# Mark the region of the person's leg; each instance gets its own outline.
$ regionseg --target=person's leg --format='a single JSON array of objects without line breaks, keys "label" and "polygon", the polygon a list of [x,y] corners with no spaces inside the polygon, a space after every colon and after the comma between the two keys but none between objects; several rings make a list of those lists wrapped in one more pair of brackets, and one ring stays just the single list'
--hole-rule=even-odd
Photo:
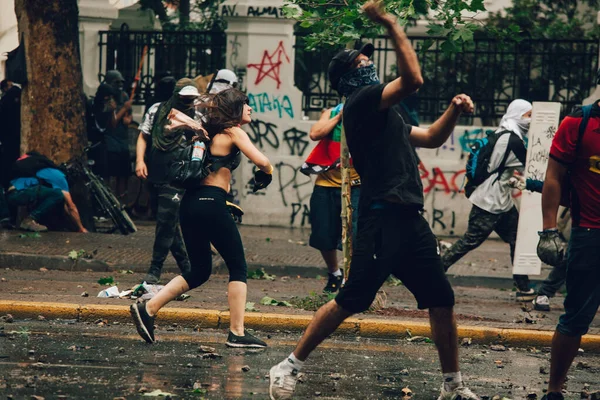
[{"label": "person's leg", "polygon": [[489,236],[493,231],[500,216],[488,212],[474,205],[473,204],[469,217],[468,226],[466,234],[456,242],[443,254],[442,259],[443,266],[446,271],[466,254],[472,250],[480,246]]},{"label": "person's leg", "polygon": [[551,368],[548,392],[561,392],[568,370],[578,350],[581,338],[588,330],[600,306],[600,258],[600,252],[597,251],[597,247],[600,242],[600,229],[573,228],[569,245],[567,257],[567,266],[566,285],[567,293],[564,303],[565,313],[560,317],[553,340],[551,356]]},{"label": "person's leg", "polygon": [[478,397],[464,386],[458,363],[458,341],[456,324],[453,311],[454,301],[454,293],[446,275],[440,258],[438,254],[438,243],[426,220],[419,213],[402,218],[405,224],[406,250],[401,251],[396,256],[404,261],[393,270],[394,275],[400,279],[408,290],[414,295],[420,309],[429,309],[430,320],[432,335],[438,351],[443,377],[443,383],[440,398],[444,399],[460,396],[464,399],[474,399]]},{"label": "person's leg", "polygon": [[[175,230],[172,244],[170,250],[177,263],[178,267],[183,275],[191,270],[191,265],[183,237],[180,225],[178,222]],[[179,221],[179,214],[177,217],[177,221]]]},{"label": "person's leg", "polygon": [[[508,243],[510,248],[511,263],[514,263],[514,259],[519,215],[515,206],[509,211],[500,215],[500,218],[495,228],[495,231],[505,243]],[[518,290],[517,295],[517,300],[524,301],[531,301],[535,296],[535,291],[530,288],[530,283],[528,275],[516,274],[513,276],[514,284]]]},{"label": "person's leg", "polygon": [[555,296],[558,291],[562,287],[566,280],[566,265],[560,265],[552,268],[550,273],[546,280],[544,280],[538,292],[536,297],[533,301],[534,309],[540,311],[550,311],[550,304],[549,299]]},{"label": "person's leg", "polygon": [[[339,230],[341,226],[339,208],[336,207],[334,198],[336,193],[336,188],[319,186],[315,186],[310,199],[310,212],[311,234],[309,240],[310,246],[319,250],[326,264],[329,273],[334,273],[339,269],[337,262],[337,246],[339,238]],[[338,211],[336,217],[336,210]]]},{"label": "person's leg", "polygon": [[354,313],[361,312],[369,308],[382,284],[389,275],[389,267],[382,263],[379,256],[375,260],[374,255],[381,246],[381,224],[385,217],[382,210],[369,210],[365,215],[359,219],[359,228],[357,234],[357,245],[354,249],[350,271],[346,284],[340,291],[336,298],[323,306],[318,310],[292,353],[285,360],[270,369],[270,393],[273,398],[290,398],[295,388],[298,372],[312,351],[324,340],[348,317]]},{"label": "person's leg", "polygon": [[[179,232],[179,209],[183,194],[183,191],[166,184],[156,186],[158,200],[158,204],[155,233],[155,239],[150,267],[144,279],[148,283],[157,283],[160,279],[163,265],[165,260],[174,244],[174,240]],[[182,250],[179,246],[176,250],[179,254]],[[183,240],[176,244],[183,245]]]},{"label": "person's leg", "polygon": [[344,278],[343,272],[338,265],[337,249],[339,248],[341,233],[341,219],[340,215],[341,211],[341,192],[339,188],[329,187],[315,186],[310,201],[310,213],[311,233],[309,241],[310,246],[319,250],[326,264],[328,271],[328,282],[323,290],[327,292],[335,292],[340,288]]}]

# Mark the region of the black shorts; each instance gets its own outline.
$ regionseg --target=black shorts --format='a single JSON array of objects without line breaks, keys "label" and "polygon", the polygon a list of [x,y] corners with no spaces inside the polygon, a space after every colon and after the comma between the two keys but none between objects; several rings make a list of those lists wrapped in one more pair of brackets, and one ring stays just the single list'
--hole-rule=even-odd
[{"label": "black shorts", "polygon": [[436,239],[427,222],[416,209],[408,209],[403,206],[388,203],[385,208],[366,210],[359,216],[357,237],[354,247],[348,280],[335,299],[339,306],[350,312],[357,313],[367,310],[375,298],[378,291],[390,274],[396,276],[416,298],[419,309],[442,307],[452,307],[454,303],[454,293],[445,273],[440,257]]}]

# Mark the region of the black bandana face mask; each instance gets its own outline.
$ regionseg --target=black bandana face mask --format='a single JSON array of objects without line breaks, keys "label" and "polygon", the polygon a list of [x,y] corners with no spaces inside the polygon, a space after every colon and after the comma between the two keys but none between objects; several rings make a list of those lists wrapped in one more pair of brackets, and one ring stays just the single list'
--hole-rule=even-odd
[{"label": "black bandana face mask", "polygon": [[372,64],[364,67],[354,69],[348,72],[341,77],[338,86],[338,90],[343,96],[348,96],[357,89],[364,86],[379,84],[380,82],[375,65]]}]

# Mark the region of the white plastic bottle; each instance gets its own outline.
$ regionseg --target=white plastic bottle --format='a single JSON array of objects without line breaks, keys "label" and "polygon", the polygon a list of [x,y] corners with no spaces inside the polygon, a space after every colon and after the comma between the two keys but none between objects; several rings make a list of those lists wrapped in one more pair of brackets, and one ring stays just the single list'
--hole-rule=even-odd
[{"label": "white plastic bottle", "polygon": [[200,141],[195,141],[193,145],[193,148],[191,160],[194,161],[202,161],[205,153],[206,147],[205,143],[204,143]]}]

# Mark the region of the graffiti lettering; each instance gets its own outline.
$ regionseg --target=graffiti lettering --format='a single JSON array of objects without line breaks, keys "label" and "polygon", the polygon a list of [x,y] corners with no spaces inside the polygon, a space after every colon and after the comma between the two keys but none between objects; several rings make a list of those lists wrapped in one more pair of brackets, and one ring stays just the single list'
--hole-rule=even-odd
[{"label": "graffiti lettering", "polygon": [[254,68],[258,71],[255,83],[256,86],[266,78],[272,78],[277,84],[277,89],[279,89],[281,84],[280,74],[281,66],[283,63],[282,59],[285,59],[290,64],[290,59],[286,52],[282,41],[280,41],[276,49],[270,54],[266,49],[264,52],[260,63],[250,64],[246,65],[248,69]]},{"label": "graffiti lettering", "polygon": [[224,5],[222,6],[222,10],[221,12],[222,16],[238,16],[238,14],[236,11],[236,4],[232,5],[234,6]]},{"label": "graffiti lettering", "polygon": [[299,172],[300,168],[285,163],[281,162],[276,165],[277,173],[276,173],[283,205],[288,207],[288,198],[285,193],[291,191],[291,197],[293,198],[293,202],[298,203],[303,203],[303,201],[310,197],[311,191],[305,189],[303,194],[301,189],[308,185],[312,185],[312,180],[307,176]]},{"label": "graffiti lettering", "polygon": [[286,113],[290,118],[294,118],[294,113],[292,104],[290,98],[286,95],[280,96],[270,95],[267,93],[258,93],[256,94],[248,93],[248,103],[250,107],[257,112],[264,113],[274,111],[278,113],[279,119]]},{"label": "graffiti lettering", "polygon": [[292,211],[290,221],[290,225],[294,225],[296,218],[296,216],[302,211],[301,221],[300,222],[300,226],[305,226],[305,222],[308,221],[310,222],[310,210],[308,206],[304,204],[300,203],[292,203]]},{"label": "graffiti lettering", "polygon": [[[235,70],[237,69],[237,62],[239,55],[239,50],[242,44],[238,41],[238,37],[239,36],[235,35],[232,40],[229,41],[231,48],[230,64],[232,69]],[[235,4],[233,7],[235,8]]]},{"label": "graffiti lettering", "polygon": [[247,12],[247,16],[258,17],[260,17],[264,15],[268,16],[272,16],[276,18],[279,18],[282,14],[282,8],[276,7],[257,7],[249,6]]},{"label": "graffiti lettering", "polygon": [[419,164],[420,176],[423,183],[424,193],[426,194],[432,191],[442,191],[448,194],[461,192],[466,171],[464,169],[454,172],[447,172],[451,179],[446,179],[446,173],[438,167],[433,167],[430,173],[427,169],[422,162]]},{"label": "graffiti lettering", "polygon": [[255,119],[249,125],[251,133],[249,133],[249,137],[254,144],[261,148],[265,148],[263,142],[269,145],[274,149],[278,149],[280,144],[275,129],[278,127],[275,124]]},{"label": "graffiti lettering", "polygon": [[290,155],[294,155],[303,156],[306,149],[309,143],[305,138],[308,136],[306,132],[299,130],[295,128],[291,128],[283,132],[283,137],[284,141],[288,144],[290,151]]},{"label": "graffiti lettering", "polygon": [[[456,215],[455,211],[450,211],[449,221],[444,210],[434,208],[433,206],[431,219],[430,224],[433,231],[438,227],[443,231],[448,230],[447,234],[453,235],[456,224]],[[424,214],[429,214],[426,210]]]}]

